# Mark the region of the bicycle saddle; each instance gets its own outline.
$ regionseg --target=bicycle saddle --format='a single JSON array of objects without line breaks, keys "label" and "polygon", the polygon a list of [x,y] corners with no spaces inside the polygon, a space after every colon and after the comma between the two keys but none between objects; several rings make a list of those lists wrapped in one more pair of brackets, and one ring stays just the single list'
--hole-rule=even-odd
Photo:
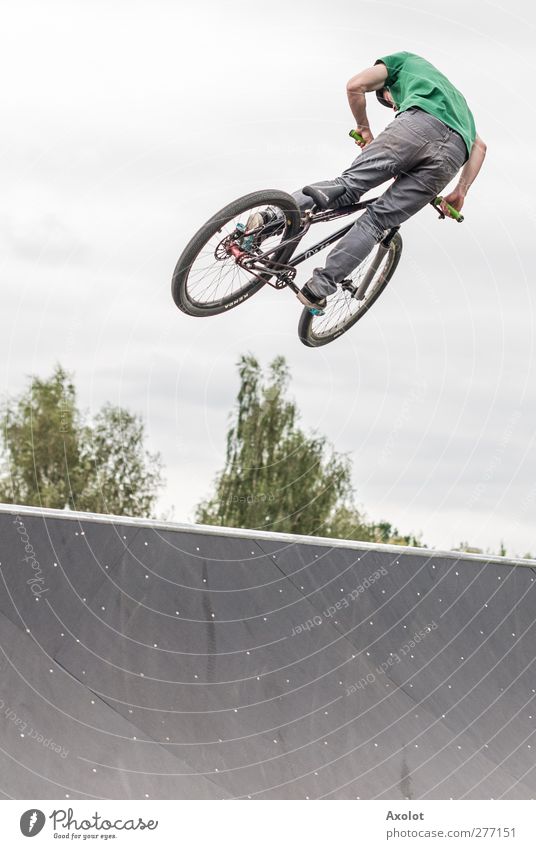
[{"label": "bicycle saddle", "polygon": [[312,198],[316,206],[320,209],[325,209],[331,207],[334,201],[346,192],[345,186],[331,181],[321,181],[317,183],[305,186],[302,190],[305,195]]}]

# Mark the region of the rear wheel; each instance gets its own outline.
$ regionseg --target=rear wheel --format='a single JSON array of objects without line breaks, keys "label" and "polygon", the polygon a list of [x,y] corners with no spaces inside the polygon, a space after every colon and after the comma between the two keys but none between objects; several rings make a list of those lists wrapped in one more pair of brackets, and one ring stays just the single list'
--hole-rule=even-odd
[{"label": "rear wheel", "polygon": [[[228,311],[256,293],[272,275],[264,274],[260,280],[238,265],[235,254],[236,246],[254,256],[273,248],[299,231],[301,218],[299,208],[291,195],[277,190],[266,190],[252,193],[241,198],[228,205],[217,213],[198,231],[185,248],[176,265],[172,281],[172,296],[178,308],[189,315],[200,317],[214,315]],[[268,234],[263,234],[262,228],[253,232],[251,236],[239,237],[251,213],[259,211],[269,205],[285,220],[284,229],[269,236],[269,224],[266,230]],[[269,258],[278,262],[286,262],[295,250],[292,244],[275,251]]]},{"label": "rear wheel", "polygon": [[364,299],[358,302],[353,296],[371,265],[376,255],[377,247],[373,249],[367,258],[352,272],[351,283],[343,283],[332,296],[328,297],[324,315],[313,315],[308,308],[304,308],[299,321],[298,333],[301,341],[308,347],[318,347],[332,342],[352,327],[358,320],[362,318],[386,288],[398,264],[402,249],[402,240],[398,231],[394,236],[367,290]]}]

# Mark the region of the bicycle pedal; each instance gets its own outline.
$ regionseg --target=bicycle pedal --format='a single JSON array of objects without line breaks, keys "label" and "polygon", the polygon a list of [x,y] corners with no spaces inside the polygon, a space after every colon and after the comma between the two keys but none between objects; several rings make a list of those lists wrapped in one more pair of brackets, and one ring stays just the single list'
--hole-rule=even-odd
[{"label": "bicycle pedal", "polygon": [[354,297],[357,291],[357,287],[353,283],[351,279],[346,279],[342,281],[341,286],[342,289],[347,292],[353,297]]}]

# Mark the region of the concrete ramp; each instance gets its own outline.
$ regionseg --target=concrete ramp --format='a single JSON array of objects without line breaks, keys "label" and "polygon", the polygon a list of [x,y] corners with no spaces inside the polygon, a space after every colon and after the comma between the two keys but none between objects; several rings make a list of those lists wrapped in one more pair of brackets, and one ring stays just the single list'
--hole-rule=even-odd
[{"label": "concrete ramp", "polygon": [[529,799],[536,795],[535,561],[521,561],[249,531],[147,522],[97,515],[5,506],[0,508],[0,791],[6,799],[154,798]]}]

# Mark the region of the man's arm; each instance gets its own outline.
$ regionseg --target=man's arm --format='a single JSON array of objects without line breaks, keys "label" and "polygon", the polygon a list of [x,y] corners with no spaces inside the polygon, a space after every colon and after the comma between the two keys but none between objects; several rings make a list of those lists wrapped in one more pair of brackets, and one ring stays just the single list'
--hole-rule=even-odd
[{"label": "man's arm", "polygon": [[457,185],[453,191],[443,199],[441,206],[443,212],[449,216],[448,210],[445,204],[449,203],[456,209],[460,211],[463,206],[466,194],[469,188],[476,178],[480,170],[486,155],[487,146],[481,138],[477,135],[473,144],[470,155],[461,172]]},{"label": "man's arm", "polygon": [[363,136],[364,142],[357,142],[361,148],[373,140],[373,136],[370,130],[366,110],[365,93],[378,90],[384,87],[388,76],[387,68],[382,62],[362,71],[358,74],[350,79],[347,84],[347,94],[350,107],[356,122],[357,131]]}]

